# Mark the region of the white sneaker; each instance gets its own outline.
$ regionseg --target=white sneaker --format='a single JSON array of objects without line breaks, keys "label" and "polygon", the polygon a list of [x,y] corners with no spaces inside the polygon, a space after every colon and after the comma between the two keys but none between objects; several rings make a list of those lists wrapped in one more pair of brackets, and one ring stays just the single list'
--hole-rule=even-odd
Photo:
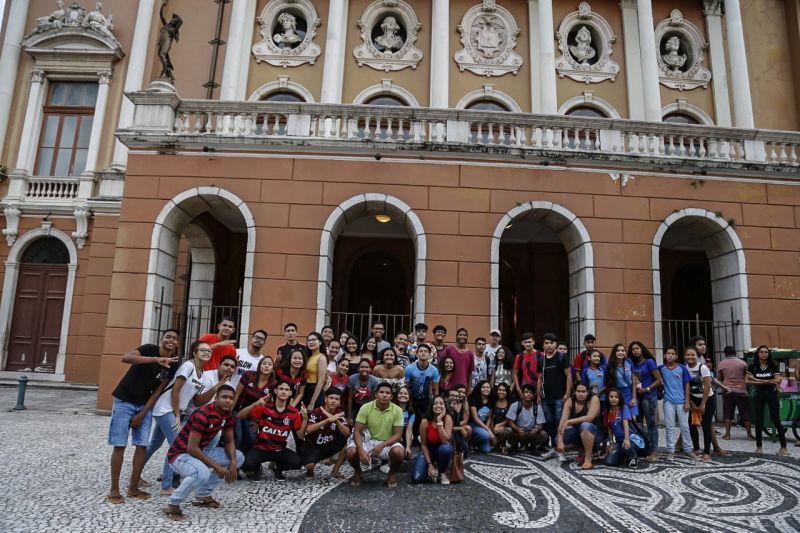
[{"label": "white sneaker", "polygon": [[439,477],[439,484],[445,485],[449,485],[450,484],[449,477],[445,474],[441,474]]},{"label": "white sneaker", "polygon": [[543,460],[548,460],[554,458],[558,456],[558,454],[555,450],[551,449],[549,451],[539,457]]},{"label": "white sneaker", "polygon": [[390,466],[387,464],[380,466],[380,471],[385,474],[388,474],[390,469]]},{"label": "white sneaker", "polygon": [[558,461],[561,463],[567,462],[568,459],[567,459],[566,455],[562,453],[558,453]]}]

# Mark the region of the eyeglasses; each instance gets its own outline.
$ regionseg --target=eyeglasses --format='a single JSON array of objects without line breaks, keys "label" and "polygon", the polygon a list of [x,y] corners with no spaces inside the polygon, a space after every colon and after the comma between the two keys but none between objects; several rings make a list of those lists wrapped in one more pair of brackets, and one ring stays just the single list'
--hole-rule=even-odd
[{"label": "eyeglasses", "polygon": [[212,349],[202,348],[197,350],[199,351],[197,352],[204,353],[212,353]]}]

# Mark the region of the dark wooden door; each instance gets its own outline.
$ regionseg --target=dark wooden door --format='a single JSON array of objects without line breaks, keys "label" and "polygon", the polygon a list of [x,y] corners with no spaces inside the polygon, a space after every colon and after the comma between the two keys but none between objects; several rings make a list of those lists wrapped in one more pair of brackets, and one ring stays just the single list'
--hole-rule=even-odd
[{"label": "dark wooden door", "polygon": [[23,264],[20,270],[16,291],[9,343],[9,352],[6,370],[23,371],[54,372],[59,345],[68,273],[67,265],[31,264]]}]

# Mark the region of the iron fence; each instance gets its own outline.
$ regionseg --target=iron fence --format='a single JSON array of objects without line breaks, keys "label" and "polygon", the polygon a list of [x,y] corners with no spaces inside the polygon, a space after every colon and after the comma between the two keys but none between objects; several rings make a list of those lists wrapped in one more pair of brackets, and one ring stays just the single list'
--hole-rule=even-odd
[{"label": "iron fence", "polygon": [[727,321],[711,320],[701,320],[698,315],[692,320],[682,320],[666,319],[662,321],[662,347],[675,346],[680,355],[686,346],[690,345],[693,337],[699,336],[705,339],[707,347],[707,353],[713,355],[715,364],[724,357],[723,352],[725,346],[729,345],[737,349],[737,339],[738,329],[741,324],[740,320],[736,320],[733,307],[731,307],[731,320]]},{"label": "iron fence", "polygon": [[333,312],[328,315],[330,325],[337,334],[347,331],[355,336],[362,343],[372,335],[372,325],[377,322],[381,322],[385,328],[385,338],[391,342],[398,333],[403,332],[408,334],[412,332],[414,324],[414,318],[412,314],[390,314],[374,312],[371,305],[367,313]]}]

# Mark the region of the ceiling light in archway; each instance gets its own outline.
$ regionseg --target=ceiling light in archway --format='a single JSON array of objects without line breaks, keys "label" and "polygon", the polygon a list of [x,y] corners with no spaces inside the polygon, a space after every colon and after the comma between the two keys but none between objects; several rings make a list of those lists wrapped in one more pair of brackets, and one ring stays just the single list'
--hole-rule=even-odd
[{"label": "ceiling light in archway", "polygon": [[513,223],[508,223],[505,227],[505,229],[510,229],[513,225]]},{"label": "ceiling light in archway", "polygon": [[375,216],[375,219],[380,223],[387,223],[391,221],[392,220],[390,216],[386,214],[379,214]]}]

